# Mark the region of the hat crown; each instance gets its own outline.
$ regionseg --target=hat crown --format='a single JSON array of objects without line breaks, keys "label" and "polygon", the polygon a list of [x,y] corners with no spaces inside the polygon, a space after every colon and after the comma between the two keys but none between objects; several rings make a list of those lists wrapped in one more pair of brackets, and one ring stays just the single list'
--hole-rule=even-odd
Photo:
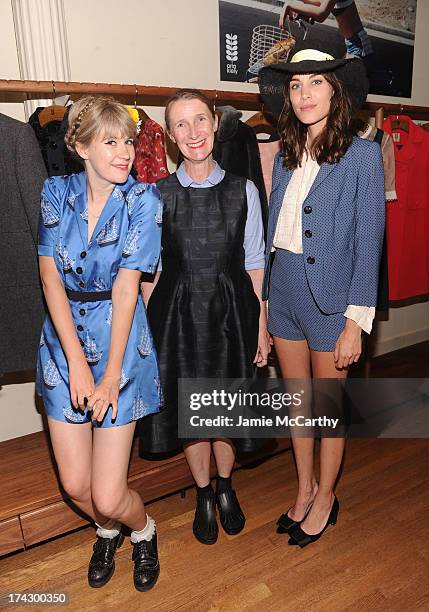
[{"label": "hat crown", "polygon": [[334,61],[335,59],[333,56],[325,52],[320,51],[315,49],[304,49],[294,54],[290,60],[290,63],[298,63],[302,61],[309,61],[307,60],[316,61]]}]

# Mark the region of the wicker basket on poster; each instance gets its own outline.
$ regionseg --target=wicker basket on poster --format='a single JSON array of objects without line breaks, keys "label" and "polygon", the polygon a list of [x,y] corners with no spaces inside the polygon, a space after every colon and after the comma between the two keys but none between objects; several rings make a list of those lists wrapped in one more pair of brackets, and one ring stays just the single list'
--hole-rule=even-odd
[{"label": "wicker basket on poster", "polygon": [[[295,40],[290,33],[275,26],[267,25],[258,25],[253,30],[250,52],[248,72],[256,78],[260,69],[264,66],[276,63],[287,61],[290,51],[295,47]],[[253,78],[248,80],[254,80]]]}]

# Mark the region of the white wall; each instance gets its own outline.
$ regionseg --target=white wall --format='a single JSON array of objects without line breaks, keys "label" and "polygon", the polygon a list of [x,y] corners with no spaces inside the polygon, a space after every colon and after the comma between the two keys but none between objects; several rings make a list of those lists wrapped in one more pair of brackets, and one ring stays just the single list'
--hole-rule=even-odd
[{"label": "white wall", "polygon": [[[15,34],[11,1],[9,0],[0,0],[0,78],[5,79],[19,79],[20,75],[17,50],[16,45]],[[20,120],[25,120],[24,111],[24,106],[20,103],[16,103],[5,102],[0,91],[0,112]]]},{"label": "white wall", "polygon": [[[218,19],[218,0],[121,0],[64,0],[71,69],[71,80],[76,81],[135,83],[153,85],[248,91],[257,91],[257,86],[245,83],[219,82]],[[42,429],[42,422],[34,406],[34,384],[9,385],[0,390],[1,440],[10,438]],[[390,321],[378,323],[377,354],[429,338],[429,304],[419,304],[409,307],[390,311]],[[418,0],[416,41],[414,63],[413,98],[404,102],[429,107],[429,81],[427,74],[429,15],[429,0]],[[10,0],[0,0],[0,78],[20,79],[14,34],[13,19]],[[0,112],[24,120],[22,104],[5,104],[0,93]],[[162,109],[145,107],[151,117],[162,122]],[[370,96],[371,101],[385,99],[377,96]]]}]

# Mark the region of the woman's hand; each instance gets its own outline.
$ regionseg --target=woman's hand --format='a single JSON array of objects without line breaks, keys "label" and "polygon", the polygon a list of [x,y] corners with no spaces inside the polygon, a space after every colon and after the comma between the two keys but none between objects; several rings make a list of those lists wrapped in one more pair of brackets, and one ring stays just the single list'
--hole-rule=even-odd
[{"label": "woman's hand", "polygon": [[72,360],[68,363],[69,370],[69,375],[70,393],[72,404],[74,408],[84,410],[85,406],[85,398],[89,398],[93,393],[95,388],[94,379],[90,368],[84,358]]},{"label": "woman's hand", "polygon": [[346,368],[353,363],[358,361],[362,351],[361,329],[357,323],[351,319],[347,319],[345,327],[337,340],[334,352],[334,361],[337,369],[341,369]]},{"label": "woman's hand", "polygon": [[116,419],[118,407],[118,401],[120,377],[112,377],[104,376],[95,389],[95,390],[88,400],[87,408],[92,411],[92,420],[102,421],[110,405],[112,406],[112,420]]},{"label": "woman's hand", "polygon": [[297,16],[302,19],[312,22],[314,20],[321,22],[325,21],[331,9],[335,3],[335,0],[286,0],[282,9],[279,19],[279,27],[283,29],[285,26],[286,18],[288,17],[293,18]]},{"label": "woman's hand", "polygon": [[253,362],[259,367],[263,367],[267,364],[268,356],[271,350],[272,341],[270,336],[267,330],[265,325],[261,325],[259,329],[258,340],[258,348]]}]

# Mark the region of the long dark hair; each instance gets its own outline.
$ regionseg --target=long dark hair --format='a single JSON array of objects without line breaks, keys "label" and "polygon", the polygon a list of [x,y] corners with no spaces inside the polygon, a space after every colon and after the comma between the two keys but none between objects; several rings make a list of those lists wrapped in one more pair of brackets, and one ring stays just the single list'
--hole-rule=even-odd
[{"label": "long dark hair", "polygon": [[[343,157],[353,140],[353,132],[351,126],[351,102],[348,94],[342,82],[331,71],[322,74],[334,90],[325,128],[312,142],[309,152],[319,165],[325,162],[332,164],[337,162]],[[306,146],[308,127],[297,119],[291,104],[289,90],[290,82],[294,75],[291,74],[284,86],[285,102],[279,120],[278,127],[283,149],[285,167],[292,170],[297,168],[303,157]]]}]

